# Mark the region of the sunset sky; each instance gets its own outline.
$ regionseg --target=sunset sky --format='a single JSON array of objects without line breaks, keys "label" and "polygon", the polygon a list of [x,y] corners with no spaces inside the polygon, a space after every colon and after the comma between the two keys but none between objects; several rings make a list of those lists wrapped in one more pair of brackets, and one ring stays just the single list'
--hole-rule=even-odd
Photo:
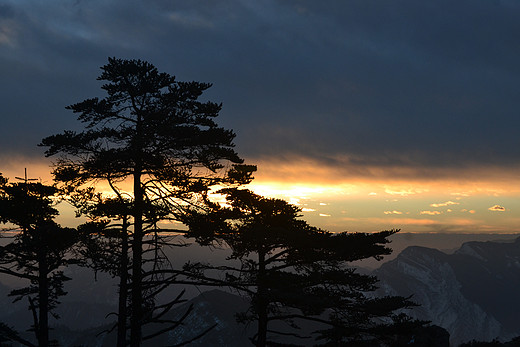
[{"label": "sunset sky", "polygon": [[203,97],[224,104],[218,124],[235,130],[237,151],[249,163],[259,165],[252,189],[261,194],[283,198],[302,207],[304,218],[314,225],[335,231],[373,231],[398,227],[407,232],[458,232],[501,233],[520,232],[520,19],[520,2],[516,0],[398,1],[374,0],[225,0],[221,1],[123,0],[5,0],[0,3],[0,170],[6,177],[22,176],[26,166],[30,175],[50,184],[50,160],[43,157],[43,149],[36,146],[42,138],[69,129],[82,129],[75,116],[63,107],[90,97],[103,96],[97,76],[109,57],[144,59],[181,80],[194,80],[214,83]]}]

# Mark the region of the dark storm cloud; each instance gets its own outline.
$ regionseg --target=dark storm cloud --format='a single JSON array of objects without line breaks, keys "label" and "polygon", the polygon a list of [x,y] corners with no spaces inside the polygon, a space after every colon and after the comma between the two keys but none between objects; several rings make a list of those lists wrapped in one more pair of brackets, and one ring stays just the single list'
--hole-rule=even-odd
[{"label": "dark storm cloud", "polygon": [[0,6],[0,57],[2,121],[0,144],[3,152],[42,153],[34,146],[44,136],[75,126],[74,116],[63,109],[68,104],[100,94],[99,84],[95,79],[108,56],[145,59],[181,79],[214,82],[207,97],[224,103],[221,123],[237,132],[238,151],[247,156],[310,156],[333,165],[346,156],[353,165],[396,166],[427,166],[504,165],[517,164],[520,156],[519,117],[520,8],[516,2],[479,0],[465,1],[261,1],[237,0],[215,1],[62,1],[45,2],[12,0]]}]

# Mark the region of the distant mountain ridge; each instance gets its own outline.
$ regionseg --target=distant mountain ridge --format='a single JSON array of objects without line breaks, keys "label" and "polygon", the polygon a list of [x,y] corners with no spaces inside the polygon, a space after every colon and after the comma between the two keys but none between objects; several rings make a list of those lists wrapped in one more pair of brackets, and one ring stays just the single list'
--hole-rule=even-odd
[{"label": "distant mountain ridge", "polygon": [[372,273],[380,279],[380,294],[408,296],[413,295],[412,299],[422,306],[411,310],[410,314],[417,318],[427,320],[446,329],[450,334],[450,341],[453,346],[473,339],[487,341],[498,337],[504,341],[520,334],[520,302],[519,298],[520,282],[520,237],[512,242],[466,242],[453,254],[446,254],[436,249],[414,246],[406,248],[397,258],[384,264]]}]

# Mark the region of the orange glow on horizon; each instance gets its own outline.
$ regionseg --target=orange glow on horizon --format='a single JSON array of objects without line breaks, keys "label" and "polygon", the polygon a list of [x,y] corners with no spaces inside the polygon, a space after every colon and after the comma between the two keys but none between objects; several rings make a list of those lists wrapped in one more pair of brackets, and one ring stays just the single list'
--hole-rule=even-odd
[{"label": "orange glow on horizon", "polygon": [[[326,166],[316,161],[305,158],[295,158],[287,161],[267,160],[257,160],[258,171],[255,175],[255,179],[250,185],[251,189],[267,195],[279,195],[292,192],[296,195],[304,195],[310,192],[322,194],[357,194],[375,196],[382,195],[393,195],[402,197],[416,195],[435,195],[440,192],[449,194],[452,200],[456,197],[465,197],[477,194],[516,195],[520,193],[520,168],[513,168],[507,169],[487,166],[459,169],[441,169],[431,170],[426,176],[424,169],[401,168],[397,167],[385,169],[378,167],[360,169],[360,168],[339,167],[334,165]],[[455,203],[448,198],[448,203]]]},{"label": "orange glow on horizon", "polygon": [[[252,183],[244,187],[264,196],[281,198],[301,208],[303,218],[313,225],[334,231],[352,230],[363,231],[373,231],[396,228],[408,232],[486,232],[509,233],[520,231],[520,177],[514,169],[484,168],[445,169],[421,177],[422,170],[403,169],[395,168],[387,170],[376,168],[352,169],[348,167],[326,166],[310,159],[296,158],[292,160],[281,161],[276,159],[256,162],[258,170]],[[1,173],[13,182],[15,176],[22,177],[26,166],[29,178],[40,178],[44,184],[52,184],[51,161],[45,158],[38,160],[13,157],[2,160]],[[109,185],[101,181],[96,187],[101,191],[111,193]],[[73,215],[71,208],[63,208],[63,214]],[[131,192],[131,185],[120,184],[124,190]],[[69,220],[73,217],[62,217]]]}]

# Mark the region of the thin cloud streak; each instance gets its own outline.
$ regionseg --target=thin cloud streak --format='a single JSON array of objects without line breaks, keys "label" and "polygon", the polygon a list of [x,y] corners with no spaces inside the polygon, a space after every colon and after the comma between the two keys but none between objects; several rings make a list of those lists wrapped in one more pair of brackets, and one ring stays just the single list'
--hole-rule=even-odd
[{"label": "thin cloud streak", "polygon": [[491,211],[502,212],[506,211],[506,208],[502,206],[498,205],[495,205],[487,209]]},{"label": "thin cloud streak", "polygon": [[442,207],[454,205],[458,205],[460,204],[459,202],[447,201],[448,202],[440,203],[433,203],[429,205],[432,207]]}]

